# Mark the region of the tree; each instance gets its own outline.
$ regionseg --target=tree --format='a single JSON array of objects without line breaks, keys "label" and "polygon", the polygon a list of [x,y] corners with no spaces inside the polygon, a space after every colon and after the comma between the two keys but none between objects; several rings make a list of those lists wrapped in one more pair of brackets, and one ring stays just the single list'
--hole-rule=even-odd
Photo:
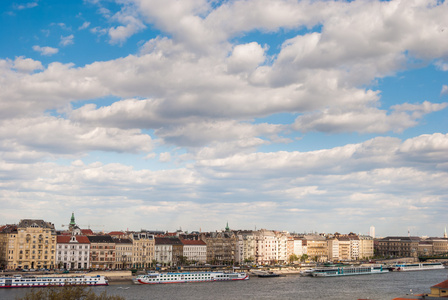
[{"label": "tree", "polygon": [[289,256],[289,260],[290,264],[294,263],[294,262],[299,260],[299,259],[296,254],[292,254]]},{"label": "tree", "polygon": [[63,287],[45,287],[41,289],[33,289],[28,292],[23,298],[18,298],[21,300],[58,300],[62,299],[67,300],[126,300],[123,297],[114,295],[110,296],[105,291],[98,295],[90,288],[88,288],[81,286],[67,286]]},{"label": "tree", "polygon": [[303,254],[301,257],[301,261],[304,262],[308,259],[308,255],[307,254]]}]

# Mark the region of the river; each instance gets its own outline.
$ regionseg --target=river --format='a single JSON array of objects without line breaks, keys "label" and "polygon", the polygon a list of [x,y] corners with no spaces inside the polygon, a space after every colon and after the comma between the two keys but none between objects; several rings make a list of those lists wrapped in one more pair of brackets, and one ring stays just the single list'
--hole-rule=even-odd
[{"label": "river", "polygon": [[[264,278],[252,277],[247,281],[202,283],[170,284],[152,285],[112,284],[106,287],[94,287],[94,291],[99,293],[106,291],[108,295],[119,295],[128,300],[141,299],[226,299],[337,299],[345,300],[361,298],[365,299],[386,300],[412,293],[429,293],[432,286],[448,279],[448,269],[410,272],[393,272],[382,274],[325,278],[303,277],[295,275],[273,278]],[[29,289],[1,289],[0,294],[0,299],[13,300],[24,296]]]}]

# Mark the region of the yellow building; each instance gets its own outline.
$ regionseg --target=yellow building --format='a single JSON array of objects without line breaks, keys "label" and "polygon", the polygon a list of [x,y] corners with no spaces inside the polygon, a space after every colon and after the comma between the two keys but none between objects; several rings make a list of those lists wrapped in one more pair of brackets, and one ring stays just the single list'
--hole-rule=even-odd
[{"label": "yellow building", "polygon": [[132,241],[133,246],[132,249],[132,266],[135,268],[148,268],[152,265],[155,258],[155,243],[154,236],[150,233],[143,231],[139,232],[134,232],[129,234],[129,237]]},{"label": "yellow building", "polygon": [[54,268],[55,261],[56,235],[54,225],[48,222],[41,220],[25,219],[20,221],[17,227],[13,226],[3,228],[0,234],[0,242],[1,246],[0,263],[5,269],[13,269],[20,268],[27,269]]},{"label": "yellow building", "polygon": [[430,287],[431,291],[431,293],[427,296],[432,297],[444,297],[444,298],[448,297],[448,280],[446,280],[436,285]]}]

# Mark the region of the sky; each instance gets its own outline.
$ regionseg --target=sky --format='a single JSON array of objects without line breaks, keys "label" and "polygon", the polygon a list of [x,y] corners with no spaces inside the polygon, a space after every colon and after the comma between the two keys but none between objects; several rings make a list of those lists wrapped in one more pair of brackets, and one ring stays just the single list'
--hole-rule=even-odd
[{"label": "sky", "polygon": [[45,219],[59,228],[69,223],[73,211],[80,227],[96,230],[157,230],[212,231],[224,229],[228,221],[230,229],[267,229],[294,232],[358,233],[368,234],[370,226],[375,226],[377,236],[399,235],[442,236],[448,221],[448,2],[434,0],[350,1],[234,0],[71,0],[8,1],[0,2],[0,224],[14,224],[25,218]]}]

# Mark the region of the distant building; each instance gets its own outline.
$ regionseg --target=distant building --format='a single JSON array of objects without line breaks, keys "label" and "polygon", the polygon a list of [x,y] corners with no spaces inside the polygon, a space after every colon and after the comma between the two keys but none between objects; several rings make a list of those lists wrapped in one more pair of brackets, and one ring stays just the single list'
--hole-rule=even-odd
[{"label": "distant building", "polygon": [[373,226],[370,227],[370,232],[369,234],[374,240],[376,236],[375,235],[375,227]]},{"label": "distant building", "polygon": [[378,255],[382,256],[403,257],[418,257],[418,246],[420,241],[420,237],[413,237],[393,236],[391,237],[387,237],[379,240],[377,249]]}]

